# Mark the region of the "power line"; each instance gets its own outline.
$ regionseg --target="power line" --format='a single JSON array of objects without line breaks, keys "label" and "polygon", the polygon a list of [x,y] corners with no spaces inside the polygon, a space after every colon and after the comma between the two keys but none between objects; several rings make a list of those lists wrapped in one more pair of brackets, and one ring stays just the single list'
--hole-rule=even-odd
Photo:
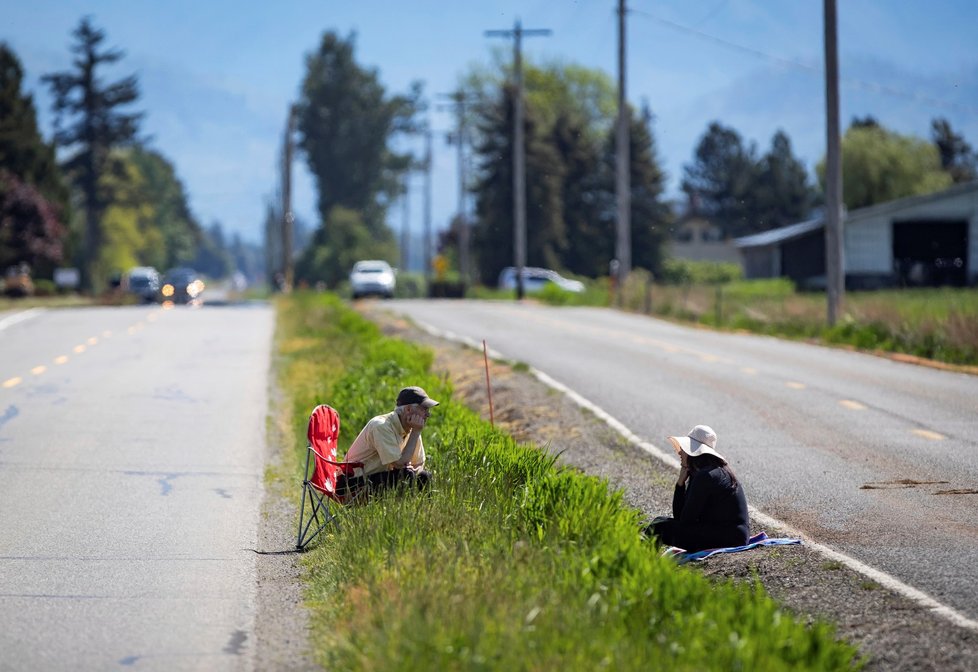
[{"label": "power line", "polygon": [[[772,54],[718,37],[694,28],[663,18],[642,10],[630,9],[629,12],[642,16],[665,27],[687,34],[723,47],[793,69],[824,76],[823,68]],[[847,77],[840,77],[839,81],[850,87],[874,93],[879,93],[911,100],[916,102],[978,115],[978,107],[948,101],[916,92],[905,91],[888,85]]]}]

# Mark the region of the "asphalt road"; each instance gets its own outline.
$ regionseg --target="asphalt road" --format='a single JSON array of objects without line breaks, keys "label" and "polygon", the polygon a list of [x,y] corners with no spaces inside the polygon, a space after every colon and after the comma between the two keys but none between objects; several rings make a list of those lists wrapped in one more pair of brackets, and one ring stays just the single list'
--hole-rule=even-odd
[{"label": "asphalt road", "polygon": [[268,370],[273,320],[270,307],[211,307],[162,309],[158,306],[47,310],[18,316],[0,313],[0,670],[75,670],[127,668],[157,670],[236,670],[253,668],[256,539],[263,482]]},{"label": "asphalt road", "polygon": [[724,334],[610,310],[496,302],[450,301],[394,301],[383,304],[420,322],[486,343],[507,358],[532,365],[610,413],[642,439],[668,451],[667,435],[683,435],[695,424],[709,424],[718,432],[719,447],[744,483],[750,503],[833,548],[892,575],[973,619],[978,618],[978,521],[978,376],[942,371],[858,353],[752,335]]}]

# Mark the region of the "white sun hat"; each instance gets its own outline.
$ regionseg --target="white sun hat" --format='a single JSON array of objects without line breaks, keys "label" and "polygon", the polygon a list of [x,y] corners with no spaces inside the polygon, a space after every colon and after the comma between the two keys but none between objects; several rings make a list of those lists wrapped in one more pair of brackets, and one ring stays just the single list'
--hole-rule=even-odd
[{"label": "white sun hat", "polygon": [[697,425],[684,437],[669,436],[668,438],[677,452],[682,451],[693,458],[706,454],[713,455],[726,462],[725,458],[716,451],[717,435],[711,427],[704,425]]}]

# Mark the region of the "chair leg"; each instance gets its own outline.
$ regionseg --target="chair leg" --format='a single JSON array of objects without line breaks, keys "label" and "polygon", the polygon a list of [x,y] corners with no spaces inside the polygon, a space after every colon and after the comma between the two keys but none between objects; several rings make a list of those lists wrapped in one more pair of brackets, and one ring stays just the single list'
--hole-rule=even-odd
[{"label": "chair leg", "polygon": [[[335,527],[338,533],[341,529],[337,517],[330,510],[325,496],[318,493],[305,482],[302,505],[300,512],[299,528],[296,547],[299,550],[304,550],[331,522]],[[305,512],[305,504],[308,497],[309,503],[309,513],[308,518],[304,518]],[[309,532],[315,522],[315,528],[311,533]]]}]

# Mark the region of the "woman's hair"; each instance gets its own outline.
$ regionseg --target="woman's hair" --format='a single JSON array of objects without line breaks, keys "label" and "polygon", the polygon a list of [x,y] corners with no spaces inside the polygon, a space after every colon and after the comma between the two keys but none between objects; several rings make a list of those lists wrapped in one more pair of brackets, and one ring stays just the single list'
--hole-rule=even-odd
[{"label": "woman's hair", "polygon": [[688,461],[691,471],[704,471],[719,467],[729,476],[731,490],[735,490],[737,486],[738,481],[732,469],[726,461],[714,455],[707,454],[696,456],[688,456]]}]

